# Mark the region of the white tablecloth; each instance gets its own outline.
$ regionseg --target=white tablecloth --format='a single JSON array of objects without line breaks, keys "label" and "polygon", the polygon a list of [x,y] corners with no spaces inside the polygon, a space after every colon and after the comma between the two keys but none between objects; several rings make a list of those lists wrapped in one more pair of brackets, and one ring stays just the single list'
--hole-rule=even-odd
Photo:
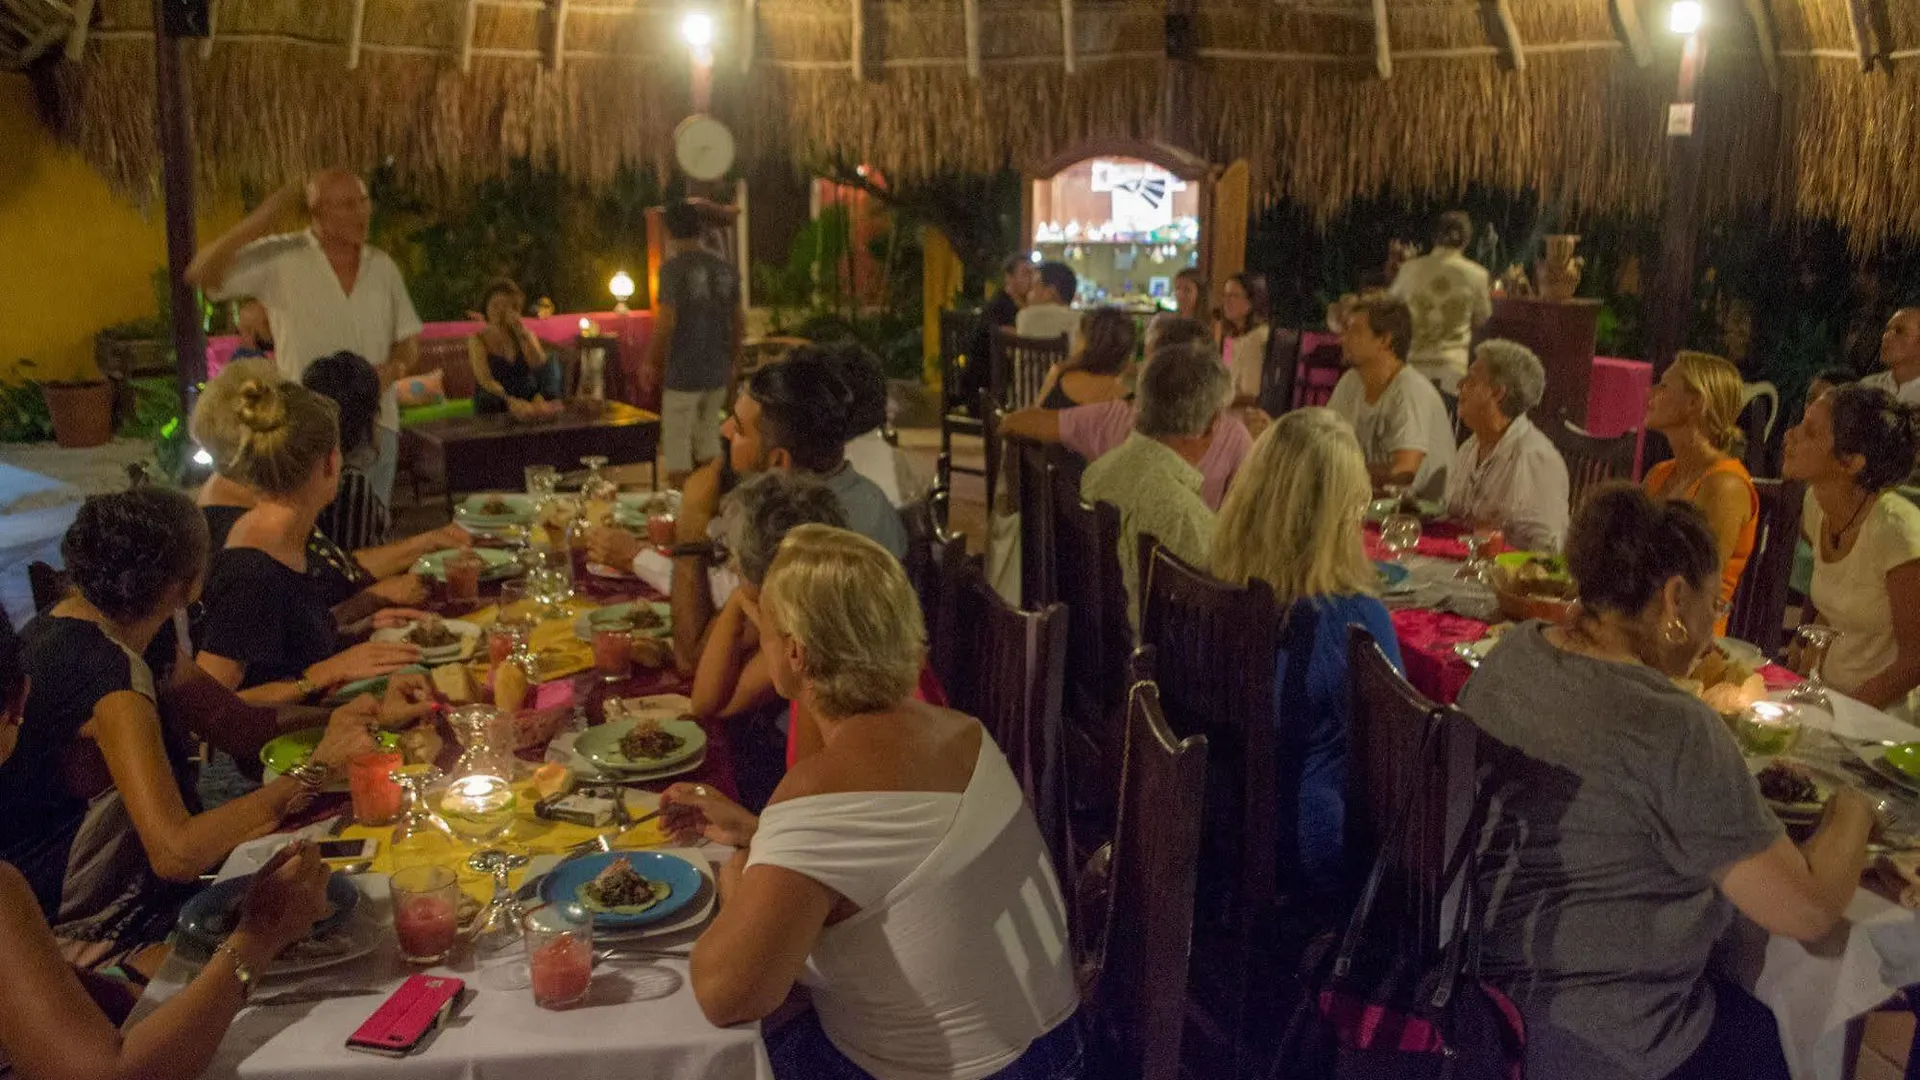
[{"label": "white tablecloth", "polygon": [[[692,994],[685,959],[669,959],[638,968],[615,965],[598,968],[589,1001],[568,1011],[537,1009],[528,990],[492,990],[483,983],[487,970],[520,958],[516,950],[475,964],[468,949],[456,954],[456,965],[429,970],[464,978],[473,994],[458,1016],[423,1049],[401,1060],[347,1050],[344,1042],[407,976],[419,970],[400,961],[391,932],[388,880],[380,874],[355,878],[364,896],[357,918],[370,917],[380,923],[378,948],[364,958],[308,975],[263,980],[255,989],[255,999],[288,990],[318,987],[378,989],[381,994],[330,999],[316,1003],[245,1009],[235,1021],[205,1076],[209,1078],[332,1078],[352,1075],[394,1080],[468,1080],[533,1077],[543,1080],[603,1080],[612,1076],[651,1080],[771,1080],[771,1068],[756,1024],[720,1029],[707,1022]],[[133,1016],[139,1018],[184,986],[198,969],[177,957],[169,960],[154,977]],[[636,980],[657,981],[670,972],[679,979],[678,989],[655,1000],[631,1000]],[[250,872],[258,863],[245,849],[230,859],[221,876]],[[706,859],[726,850],[711,847],[678,853]]]}]

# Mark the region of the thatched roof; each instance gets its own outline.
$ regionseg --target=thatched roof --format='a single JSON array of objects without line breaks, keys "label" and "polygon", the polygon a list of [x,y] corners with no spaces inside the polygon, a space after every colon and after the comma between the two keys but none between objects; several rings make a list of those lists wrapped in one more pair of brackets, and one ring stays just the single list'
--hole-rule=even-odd
[{"label": "thatched roof", "polygon": [[[1473,183],[1538,189],[1578,212],[1653,211],[1662,199],[1663,141],[1679,46],[1663,27],[1665,0],[1385,0],[1385,43],[1376,32],[1375,0],[1199,0],[1193,20],[1196,60],[1168,62],[1165,0],[711,0],[722,19],[715,103],[750,159],[799,161],[828,152],[875,164],[892,177],[1034,164],[1087,137],[1164,138],[1221,161],[1247,158],[1257,198],[1298,200],[1324,215],[1379,191],[1448,195]],[[458,182],[499,170],[514,154],[552,154],[570,174],[602,180],[624,160],[667,169],[672,127],[689,111],[688,58],[674,28],[686,4],[637,0],[216,0],[212,43],[188,49],[202,175],[215,182],[272,184],[316,163],[392,161],[416,180]],[[1871,14],[1861,39],[1849,19],[1849,0],[1713,0],[1709,97],[1700,114],[1711,212],[1750,206],[1839,221],[1862,247],[1920,231],[1920,3],[1857,0]],[[74,137],[93,162],[123,186],[149,189],[156,174],[149,0],[103,0],[79,62],[64,73]],[[1180,84],[1192,100],[1193,130],[1162,131],[1162,100]],[[1622,30],[1617,5],[1647,20],[1638,36]],[[554,27],[565,33],[556,64]]]}]

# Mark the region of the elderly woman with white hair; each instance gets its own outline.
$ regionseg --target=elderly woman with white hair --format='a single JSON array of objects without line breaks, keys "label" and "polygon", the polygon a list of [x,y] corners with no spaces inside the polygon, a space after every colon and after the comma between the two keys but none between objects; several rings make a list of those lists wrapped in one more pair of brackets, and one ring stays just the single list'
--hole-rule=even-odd
[{"label": "elderly woman with white hair", "polygon": [[1479,528],[1500,529],[1508,546],[1527,550],[1558,551],[1563,542],[1570,518],[1568,470],[1558,448],[1528,420],[1527,412],[1540,401],[1545,381],[1543,366],[1532,350],[1509,340],[1491,339],[1479,344],[1465,378],[1459,383],[1459,418],[1472,434],[1461,447],[1448,480],[1445,499],[1447,516]]},{"label": "elderly woman with white hair", "polygon": [[797,982],[810,989],[814,1012],[768,1037],[775,1076],[844,1080],[949,1077],[955,1080],[1077,1080],[1085,1067],[1062,897],[1035,819],[1005,758],[976,719],[911,700],[926,652],[925,621],[899,562],[872,541],[842,529],[804,524],[788,532],[759,593],[762,650],[780,694],[803,705],[821,731],[823,748],[792,767],[759,817],[701,785],[676,784],[661,797],[669,831],[683,842],[701,836],[739,849],[719,875],[720,913],[695,944],[690,969],[693,992],[709,1020],[722,1025],[761,1020],[781,1006]]},{"label": "elderly woman with white hair", "polygon": [[[1301,875],[1315,890],[1337,893],[1351,881],[1344,851],[1348,697],[1348,627],[1358,624],[1370,632],[1397,668],[1401,664],[1397,641],[1387,610],[1378,598],[1378,572],[1364,553],[1360,523],[1373,491],[1368,470],[1352,426],[1329,408],[1304,408],[1282,415],[1257,439],[1222,507],[1211,544],[1211,573],[1237,586],[1255,578],[1272,586],[1283,620],[1276,663],[1274,716],[1281,740],[1283,771],[1298,772],[1297,859]],[[1290,776],[1282,778],[1281,790],[1297,790]]]}]

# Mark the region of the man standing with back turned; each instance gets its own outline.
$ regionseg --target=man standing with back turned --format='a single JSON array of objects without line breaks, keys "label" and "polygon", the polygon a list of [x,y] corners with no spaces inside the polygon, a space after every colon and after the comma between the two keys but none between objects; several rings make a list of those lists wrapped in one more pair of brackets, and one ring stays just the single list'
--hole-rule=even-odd
[{"label": "man standing with back turned", "polygon": [[702,227],[698,210],[686,201],[671,203],[663,214],[670,237],[670,257],[661,265],[653,331],[649,346],[649,365],[664,372],[661,439],[670,485],[679,489],[694,469],[719,456],[720,412],[728,400],[744,326],[738,275],[731,264],[700,246]]}]

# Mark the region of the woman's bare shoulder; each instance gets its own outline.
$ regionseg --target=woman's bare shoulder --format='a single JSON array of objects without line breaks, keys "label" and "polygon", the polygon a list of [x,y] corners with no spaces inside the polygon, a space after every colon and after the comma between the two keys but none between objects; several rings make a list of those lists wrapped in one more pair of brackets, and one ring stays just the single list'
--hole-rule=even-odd
[{"label": "woman's bare shoulder", "polygon": [[[882,717],[863,718],[857,727],[830,741],[824,749],[793,765],[777,788],[768,805],[808,796],[863,791],[916,791],[949,778],[963,767],[968,776],[986,733],[979,721],[958,711],[910,701]],[[903,726],[894,728],[881,725],[896,723]]]}]

